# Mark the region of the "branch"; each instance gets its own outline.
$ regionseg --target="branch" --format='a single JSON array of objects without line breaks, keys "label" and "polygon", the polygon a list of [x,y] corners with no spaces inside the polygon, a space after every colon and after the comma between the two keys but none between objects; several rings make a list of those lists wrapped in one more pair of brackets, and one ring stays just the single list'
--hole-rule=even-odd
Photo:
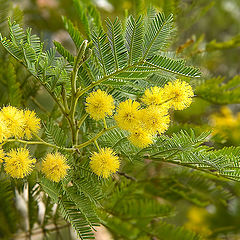
[{"label": "branch", "polygon": [[112,130],[113,129],[117,127],[115,126],[107,128],[105,128],[103,129],[91,139],[79,145],[74,146],[74,148],[81,149],[91,144],[92,143],[93,143],[100,137],[105,133],[108,131]]},{"label": "branch", "polygon": [[73,151],[77,150],[73,148],[68,148],[60,147],[56,145],[48,143],[41,139],[41,141],[31,141],[19,139],[9,139],[5,140],[2,144],[2,145],[6,143],[12,142],[16,142],[25,144],[30,145],[43,145],[54,148],[66,150],[64,151]]},{"label": "branch", "polygon": [[137,179],[123,172],[121,172],[117,171],[117,175],[118,174],[125,177],[126,178],[133,181],[137,181]]}]

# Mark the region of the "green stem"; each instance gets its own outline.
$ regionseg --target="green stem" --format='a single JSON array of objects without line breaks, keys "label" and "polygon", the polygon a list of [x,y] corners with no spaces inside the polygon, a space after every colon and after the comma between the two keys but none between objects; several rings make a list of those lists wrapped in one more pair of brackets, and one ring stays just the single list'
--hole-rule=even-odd
[{"label": "green stem", "polygon": [[80,129],[80,128],[87,117],[88,115],[88,113],[85,113],[78,122],[77,128]]},{"label": "green stem", "polygon": [[64,86],[62,86],[62,92],[61,93],[63,101],[63,105],[65,109],[65,112],[68,113],[69,113],[69,109],[67,100],[67,96],[66,89],[65,90]]},{"label": "green stem", "polygon": [[18,139],[8,139],[4,141],[4,145],[6,143],[12,142],[16,142],[25,144],[30,145],[43,145],[54,148],[60,149],[60,148],[67,151],[75,151],[75,149],[73,148],[63,148],[53,144],[48,143],[42,140],[40,141],[30,141]]},{"label": "green stem", "polygon": [[104,126],[104,128],[108,129],[106,128],[108,128],[107,125],[105,117],[103,120]]},{"label": "green stem", "polygon": [[78,53],[75,59],[73,68],[71,78],[71,82],[72,94],[74,95],[76,92],[77,91],[76,84],[78,70],[81,65],[83,62],[84,53],[85,53],[87,47],[88,41],[86,40],[84,40],[80,47],[78,51]]},{"label": "green stem", "polygon": [[94,143],[96,146],[99,152],[100,152],[100,148],[97,142],[97,140],[95,140]]},{"label": "green stem", "polygon": [[77,125],[76,132],[75,136],[76,134],[75,138],[76,136],[76,146],[78,143],[78,138],[80,129],[83,123],[87,117],[88,115],[89,114],[85,113],[78,122]]},{"label": "green stem", "polygon": [[[77,86],[76,86],[78,71],[80,67],[84,61],[84,56],[87,46],[88,41],[86,40],[84,40],[78,51],[78,53],[75,59],[73,69],[71,75],[71,101],[69,113],[70,123],[71,121],[70,125],[72,132],[72,144],[75,145],[76,145],[78,141],[77,126],[75,120],[75,116],[76,108],[78,101],[79,97],[77,97]],[[79,87],[78,92],[80,89]]]},{"label": "green stem", "polygon": [[106,128],[103,129],[91,139],[79,145],[74,146],[75,148],[80,149],[81,149],[93,143],[100,137],[105,133],[108,131],[112,130],[112,129],[116,128],[116,126],[112,126],[114,127]]}]

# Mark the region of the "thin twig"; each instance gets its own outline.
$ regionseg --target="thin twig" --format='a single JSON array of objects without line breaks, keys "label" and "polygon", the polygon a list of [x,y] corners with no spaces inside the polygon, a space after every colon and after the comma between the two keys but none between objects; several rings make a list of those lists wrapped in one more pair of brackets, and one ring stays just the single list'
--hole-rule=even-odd
[{"label": "thin twig", "polygon": [[112,130],[113,129],[117,127],[115,126],[111,127],[106,129],[107,128],[105,128],[101,130],[98,134],[89,140],[81,144],[74,146],[74,148],[81,149],[93,143],[100,137],[105,133],[108,131]]},{"label": "thin twig", "polygon": [[118,174],[125,177],[126,178],[133,181],[137,181],[137,179],[123,172],[121,172],[117,171],[117,175]]}]

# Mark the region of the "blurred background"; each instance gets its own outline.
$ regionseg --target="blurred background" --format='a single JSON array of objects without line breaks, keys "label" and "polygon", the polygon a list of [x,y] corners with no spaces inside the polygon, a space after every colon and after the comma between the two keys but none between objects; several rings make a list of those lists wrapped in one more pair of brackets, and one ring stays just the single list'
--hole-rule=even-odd
[{"label": "blurred background", "polygon": [[[190,126],[197,133],[211,130],[211,140],[208,144],[217,148],[221,148],[225,146],[238,146],[240,142],[240,48],[240,0],[234,0],[97,0],[93,1],[87,0],[81,0],[81,7],[86,10],[90,3],[100,11],[102,20],[108,18],[113,19],[117,16],[123,20],[125,16],[145,13],[150,4],[160,11],[164,11],[167,16],[170,12],[174,14],[176,31],[173,43],[169,50],[177,57],[186,59],[189,63],[201,69],[202,75],[201,79],[191,81],[192,85],[195,89],[194,103],[186,110],[174,113],[174,121],[167,134],[183,129],[188,130]],[[196,172],[189,178],[189,170],[163,166],[159,169],[150,170],[149,174],[158,175],[153,171],[163,171],[162,178],[169,183],[170,188],[159,184],[160,179],[156,179],[153,191],[158,192],[160,197],[164,197],[173,202],[177,210],[175,215],[171,217],[167,221],[194,231],[201,234],[206,239],[240,239],[240,184],[212,177],[207,177],[202,173]],[[0,0],[0,32],[4,35],[8,34],[6,19],[10,16],[24,27],[31,27],[33,32],[40,36],[45,43],[45,48],[53,47],[53,41],[57,41],[63,44],[70,52],[75,53],[76,50],[72,41],[64,27],[62,16],[66,16],[81,31],[82,27],[81,18],[75,8],[72,0]],[[42,119],[46,119],[46,114],[54,118],[54,110],[55,106],[50,97],[21,65],[12,59],[0,47],[0,106],[8,104],[34,109]],[[13,219],[22,219],[15,216],[23,215],[16,204],[11,205],[15,212],[13,216],[9,216],[5,210],[6,205],[5,196],[0,194],[0,223],[0,238],[9,232],[16,232],[19,228],[19,223]],[[98,240],[116,239],[102,227],[96,236]],[[62,239],[74,239],[67,229],[63,229]],[[53,232],[47,239],[61,239]],[[20,237],[18,235],[15,239],[26,239]]]}]

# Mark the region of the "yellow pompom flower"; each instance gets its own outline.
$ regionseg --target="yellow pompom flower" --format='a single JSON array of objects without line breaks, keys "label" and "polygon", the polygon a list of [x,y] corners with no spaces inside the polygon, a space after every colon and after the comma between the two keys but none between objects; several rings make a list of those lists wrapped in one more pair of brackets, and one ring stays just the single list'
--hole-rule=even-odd
[{"label": "yellow pompom flower", "polygon": [[[146,90],[142,98],[142,101],[147,105],[160,105],[164,103],[165,103],[166,100],[164,92],[162,88],[155,86],[148,89]],[[165,106],[167,107],[166,103]]]},{"label": "yellow pompom flower", "polygon": [[174,82],[167,82],[169,83],[164,86],[164,93],[167,100],[168,98],[172,106],[175,110],[182,110],[188,107],[189,107],[192,102],[192,98],[194,95],[192,88],[189,84],[183,81],[177,80]]},{"label": "yellow pompom flower", "polygon": [[24,132],[26,136],[27,139],[31,139],[32,135],[38,133],[38,132],[40,128],[40,119],[36,117],[36,115],[34,111],[26,110],[24,112]]},{"label": "yellow pompom flower", "polygon": [[10,133],[7,127],[7,125],[5,121],[4,122],[4,118],[1,112],[0,113],[0,143],[2,142],[10,136]]},{"label": "yellow pompom flower", "polygon": [[[237,127],[239,124],[239,119],[233,115],[231,109],[225,106],[220,109],[220,113],[215,113],[210,116],[211,123],[220,130],[226,128],[224,129],[229,129],[235,127]],[[232,132],[234,132],[233,130]]]},{"label": "yellow pompom flower", "polygon": [[2,163],[4,161],[5,157],[5,153],[2,148],[1,150],[0,148],[0,163]]},{"label": "yellow pompom flower", "polygon": [[114,104],[114,100],[112,96],[107,94],[106,92],[99,89],[97,91],[90,93],[86,100],[86,112],[89,113],[90,117],[97,121],[102,119],[108,115],[112,115],[112,111],[113,111],[115,107]]},{"label": "yellow pompom flower", "polygon": [[142,116],[141,120],[144,126],[147,130],[153,134],[154,134],[157,132],[160,134],[164,133],[168,128],[170,122],[170,118],[166,109],[167,108],[163,108],[160,106],[153,105],[148,107],[147,108],[142,110]]},{"label": "yellow pompom flower", "polygon": [[95,152],[93,154],[90,158],[90,167],[94,173],[100,177],[107,178],[118,170],[120,166],[120,162],[118,156],[116,156],[116,155],[111,148],[102,148],[99,153]]},{"label": "yellow pompom flower", "polygon": [[211,234],[211,231],[207,223],[208,218],[210,215],[206,209],[197,207],[193,206],[195,207],[192,207],[188,210],[187,215],[188,220],[184,225],[186,228],[199,233],[203,235],[203,236],[207,236]]},{"label": "yellow pompom flower", "polygon": [[28,175],[32,172],[36,160],[31,158],[28,150],[24,148],[17,148],[19,149],[14,149],[10,150],[10,151],[5,158],[5,163],[4,167],[7,174],[8,173],[11,177],[16,178],[22,178]]},{"label": "yellow pompom flower", "polygon": [[9,137],[15,136],[16,137],[23,137],[24,133],[23,129],[24,125],[24,118],[23,111],[19,110],[16,108],[11,106],[7,106],[2,108],[1,113],[3,119],[10,133],[10,135]]},{"label": "yellow pompom flower", "polygon": [[137,126],[133,129],[132,129],[131,133],[128,138],[132,144],[140,148],[143,148],[148,146],[153,143],[153,137],[151,133],[144,128],[141,127],[141,126]]},{"label": "yellow pompom flower", "polygon": [[67,174],[67,169],[69,169],[69,166],[67,165],[65,156],[57,152],[55,153],[49,153],[45,158],[42,163],[42,167],[41,171],[45,174],[47,178],[55,182],[58,182],[64,178]]},{"label": "yellow pompom flower", "polygon": [[140,104],[137,102],[130,99],[120,103],[117,110],[117,114],[115,115],[115,119],[117,123],[120,128],[126,130],[130,130],[135,126],[139,124],[140,116],[141,111],[139,110],[140,108]]}]

